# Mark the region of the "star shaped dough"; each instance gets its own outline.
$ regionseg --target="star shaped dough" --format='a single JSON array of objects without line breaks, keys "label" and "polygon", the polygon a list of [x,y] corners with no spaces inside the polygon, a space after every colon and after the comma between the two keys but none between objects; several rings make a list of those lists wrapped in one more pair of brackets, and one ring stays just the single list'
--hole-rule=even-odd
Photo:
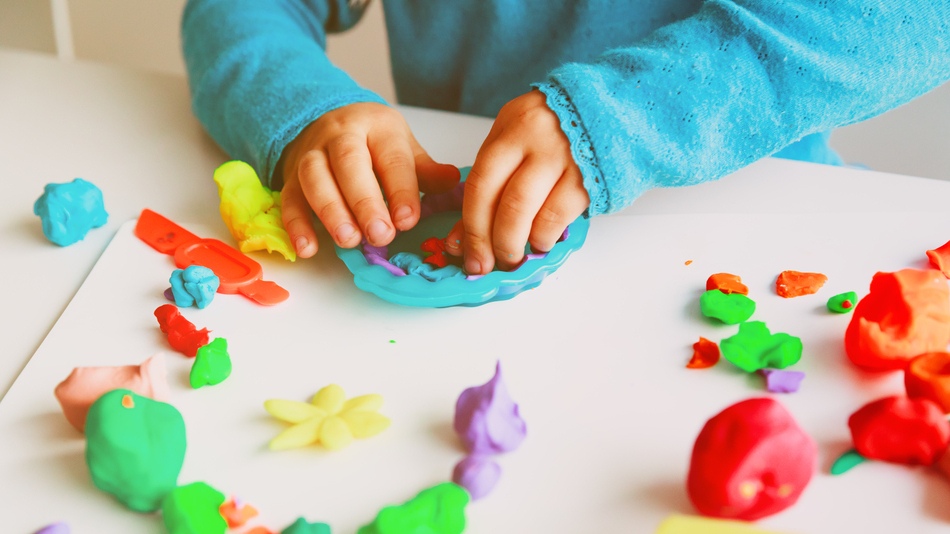
[{"label": "star shaped dough", "polygon": [[293,424],[270,441],[269,448],[273,450],[282,450],[301,447],[318,443],[331,450],[336,450],[347,446],[356,438],[368,438],[376,435],[388,428],[391,422],[388,418],[378,413],[383,403],[382,395],[370,394],[359,396],[346,400],[344,390],[339,385],[331,384],[317,391],[310,403],[297,401],[274,399],[265,401],[264,408],[277,419]]}]

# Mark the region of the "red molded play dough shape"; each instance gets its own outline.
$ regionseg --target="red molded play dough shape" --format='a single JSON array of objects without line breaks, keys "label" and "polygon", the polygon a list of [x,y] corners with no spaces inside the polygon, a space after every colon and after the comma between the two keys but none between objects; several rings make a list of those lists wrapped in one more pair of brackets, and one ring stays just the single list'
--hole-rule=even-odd
[{"label": "red molded play dough shape", "polygon": [[817,447],[813,439],[800,428],[791,415],[780,403],[770,398],[754,398],[735,403],[706,422],[694,445],[687,480],[687,493],[695,507],[702,515],[751,521],[779,512],[795,503],[817,469]]},{"label": "red molded play dough shape", "polygon": [[161,215],[149,209],[144,209],[141,213],[135,228],[135,235],[161,253],[173,255],[176,265],[183,269],[193,265],[201,265],[211,269],[220,280],[218,292],[228,294],[240,294],[262,305],[275,305],[289,298],[289,292],[275,283],[262,280],[263,272],[259,263],[218,239],[199,238]]},{"label": "red molded play dough shape", "polygon": [[940,407],[929,399],[900,396],[890,396],[869,403],[850,416],[848,422],[855,448],[865,458],[908,465],[933,465],[950,445],[950,425]]},{"label": "red molded play dough shape", "polygon": [[195,357],[199,348],[209,343],[209,331],[205,328],[198,330],[195,325],[186,319],[175,305],[165,304],[157,308],[154,312],[162,332],[166,334],[169,344],[177,351],[189,357]]},{"label": "red molded play dough shape", "polygon": [[913,359],[905,370],[905,387],[908,396],[912,398],[926,398],[938,404],[945,413],[950,413],[950,352],[932,352],[917,356]]},{"label": "red molded play dough shape", "polygon": [[720,359],[721,354],[718,345],[714,342],[701,336],[698,341],[693,344],[693,354],[686,366],[688,368],[706,368],[711,367],[717,363]]},{"label": "red molded play dough shape", "polygon": [[717,289],[726,294],[737,293],[747,296],[749,291],[747,286],[741,282],[741,277],[728,273],[717,273],[712,275],[707,279],[706,286],[706,291]]},{"label": "red molded play dough shape", "polygon": [[943,273],[945,277],[950,278],[950,241],[937,248],[925,252],[932,265]]},{"label": "red molded play dough shape", "polygon": [[871,370],[893,370],[905,368],[910,359],[924,353],[946,350],[950,339],[950,293],[946,278],[937,270],[928,270],[905,269],[895,272],[877,272],[872,279],[869,294],[858,302],[845,334],[845,346],[848,357],[858,366]]},{"label": "red molded play dough shape", "polygon": [[786,298],[791,298],[816,293],[824,284],[827,280],[827,276],[820,273],[803,272],[787,270],[780,273],[776,280],[776,293],[780,296]]}]

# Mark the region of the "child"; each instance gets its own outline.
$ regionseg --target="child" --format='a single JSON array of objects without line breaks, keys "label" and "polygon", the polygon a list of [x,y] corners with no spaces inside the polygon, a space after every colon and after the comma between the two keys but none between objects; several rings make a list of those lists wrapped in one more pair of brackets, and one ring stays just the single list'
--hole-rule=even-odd
[{"label": "child", "polygon": [[[863,120],[904,103],[950,79],[950,0],[626,0],[388,0],[384,2],[396,88],[400,103],[496,117],[467,178],[461,221],[446,238],[448,252],[462,256],[469,275],[514,267],[521,261],[526,243],[538,251],[549,250],[570,222],[585,212],[590,216],[621,210],[650,188],[693,184],[720,178],[768,154],[827,163],[841,163],[827,145],[829,129]],[[376,246],[388,244],[397,231],[412,228],[419,219],[419,191],[445,191],[457,183],[457,169],[434,162],[417,142],[399,113],[331,64],[324,53],[325,34],[355,25],[366,4],[359,0],[190,0],[182,18],[183,47],[197,116],[230,156],[250,162],[273,189],[282,188],[283,221],[300,257],[312,256],[318,247],[310,213],[315,213],[339,246],[354,247],[363,239]]]}]

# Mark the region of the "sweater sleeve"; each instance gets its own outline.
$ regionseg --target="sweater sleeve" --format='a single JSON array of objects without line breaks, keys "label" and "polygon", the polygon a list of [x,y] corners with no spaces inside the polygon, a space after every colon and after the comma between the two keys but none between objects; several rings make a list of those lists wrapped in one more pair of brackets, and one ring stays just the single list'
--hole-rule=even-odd
[{"label": "sweater sleeve", "polygon": [[332,65],[325,53],[327,32],[344,30],[356,23],[366,3],[338,0],[189,0],[183,13],[181,29],[183,50],[191,91],[193,111],[216,142],[232,157],[250,163],[266,183],[272,183],[271,179],[284,148],[304,127],[327,111],[356,102],[385,102],[381,97],[357,85],[346,73]]},{"label": "sweater sleeve", "polygon": [[804,136],[867,119],[902,104],[950,79],[950,0],[707,0],[694,16],[661,28],[634,46],[610,50],[590,64],[571,63],[555,68],[537,88],[546,94],[547,103],[558,115],[591,198],[590,215],[623,209],[649,188],[687,185],[717,179],[781,149]]}]

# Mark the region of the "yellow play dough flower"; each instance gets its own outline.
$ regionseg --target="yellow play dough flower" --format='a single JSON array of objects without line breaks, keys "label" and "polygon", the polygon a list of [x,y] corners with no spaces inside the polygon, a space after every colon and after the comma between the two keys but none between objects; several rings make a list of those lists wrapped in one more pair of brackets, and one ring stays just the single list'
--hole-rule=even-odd
[{"label": "yellow play dough flower", "polygon": [[282,450],[301,447],[318,443],[331,450],[340,449],[350,444],[354,438],[367,438],[378,434],[390,426],[390,419],[376,412],[382,407],[383,397],[377,394],[368,394],[346,400],[344,391],[339,385],[331,384],[318,391],[309,403],[290,400],[273,399],[265,401],[264,408],[277,419],[294,424],[273,439],[268,446],[273,450]]},{"label": "yellow play dough flower", "polygon": [[217,168],[214,173],[220,199],[220,212],[233,237],[237,240],[240,251],[245,253],[259,250],[276,251],[283,255],[287,260],[295,261],[296,253],[283,226],[281,214],[280,191],[272,191],[263,185],[252,167],[244,162],[235,160],[226,163]]}]

